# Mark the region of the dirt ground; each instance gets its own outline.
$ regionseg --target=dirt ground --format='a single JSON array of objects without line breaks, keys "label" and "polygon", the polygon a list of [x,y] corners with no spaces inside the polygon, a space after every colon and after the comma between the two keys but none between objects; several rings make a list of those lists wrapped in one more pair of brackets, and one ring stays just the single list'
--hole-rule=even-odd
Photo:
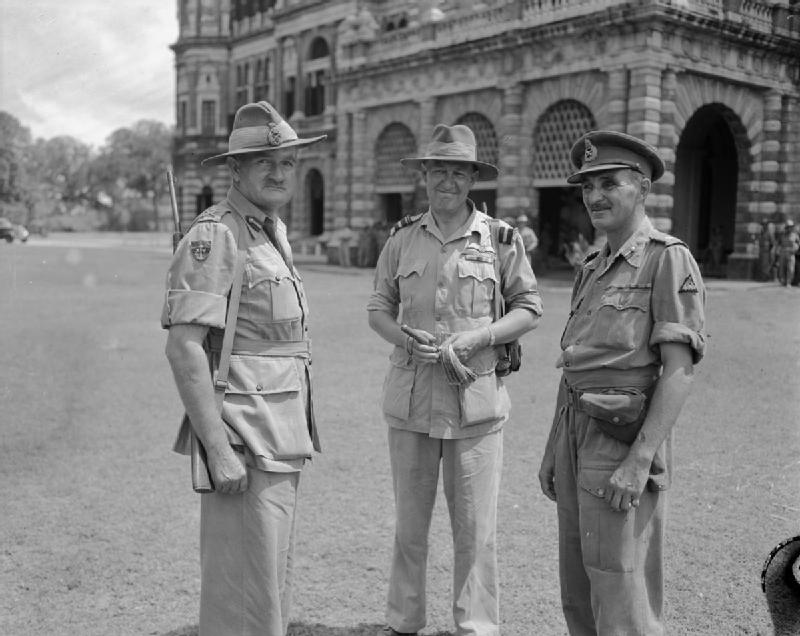
[{"label": "dirt ground", "polygon": [[[163,353],[165,336],[158,324],[168,250],[32,244],[0,246],[0,483],[0,634],[9,636],[94,635],[192,636],[196,634],[198,593],[198,496],[191,492],[187,462],[169,451],[181,411]],[[667,599],[670,634],[772,634],[771,622],[758,580],[766,555],[779,541],[800,533],[800,367],[800,290],[763,284],[711,281],[708,306],[710,345],[676,431],[676,480],[670,493],[667,550]],[[370,636],[382,625],[393,519],[385,430],[377,403],[390,348],[367,328],[364,306],[372,284],[370,272],[309,265],[302,267],[312,308],[316,405],[325,450],[302,475],[292,636]],[[558,592],[555,507],[539,492],[536,474],[554,406],[558,341],[566,316],[569,285],[565,280],[542,278],[546,315],[539,329],[524,338],[524,369],[508,381],[514,409],[505,431],[505,459],[499,518],[503,634],[510,636],[564,635]],[[431,533],[428,635],[450,633],[451,551],[446,511],[440,496]]]}]

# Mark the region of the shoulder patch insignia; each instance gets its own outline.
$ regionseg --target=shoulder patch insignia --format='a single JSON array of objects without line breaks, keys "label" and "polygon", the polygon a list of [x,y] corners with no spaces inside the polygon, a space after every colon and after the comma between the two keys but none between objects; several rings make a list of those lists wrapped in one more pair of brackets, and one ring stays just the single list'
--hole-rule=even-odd
[{"label": "shoulder patch insignia", "polygon": [[692,274],[689,274],[684,280],[679,290],[679,293],[698,293],[699,291],[693,278]]},{"label": "shoulder patch insignia", "polygon": [[191,241],[190,246],[190,251],[193,259],[199,262],[203,262],[206,261],[210,253],[211,247],[211,241],[201,240],[196,241]]}]

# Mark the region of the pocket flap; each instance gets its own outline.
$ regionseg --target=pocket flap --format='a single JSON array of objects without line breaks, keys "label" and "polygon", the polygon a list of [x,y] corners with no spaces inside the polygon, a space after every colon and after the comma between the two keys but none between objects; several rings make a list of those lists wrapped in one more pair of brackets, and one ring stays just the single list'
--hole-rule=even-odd
[{"label": "pocket flap", "polygon": [[396,276],[405,278],[415,273],[420,276],[425,272],[427,261],[421,259],[419,260],[406,260],[399,263]]},{"label": "pocket flap", "polygon": [[460,259],[457,263],[457,271],[460,278],[470,277],[480,281],[489,280],[496,281],[495,268],[493,264],[485,262]]},{"label": "pocket flap", "polygon": [[594,418],[620,425],[627,425],[637,422],[640,418],[645,407],[645,395],[639,391],[627,393],[584,393],[578,398],[583,411]]},{"label": "pocket flap", "polygon": [[300,391],[302,386],[294,358],[231,355],[227,393],[238,394],[274,394]]},{"label": "pocket flap", "polygon": [[279,282],[283,279],[292,277],[285,264],[276,260],[266,259],[258,259],[247,262],[246,266],[246,270],[248,286],[252,287],[265,281]]},{"label": "pocket flap", "polygon": [[579,487],[596,497],[603,498],[608,488],[608,482],[615,469],[614,467],[603,468],[595,467],[580,467],[577,480]]}]

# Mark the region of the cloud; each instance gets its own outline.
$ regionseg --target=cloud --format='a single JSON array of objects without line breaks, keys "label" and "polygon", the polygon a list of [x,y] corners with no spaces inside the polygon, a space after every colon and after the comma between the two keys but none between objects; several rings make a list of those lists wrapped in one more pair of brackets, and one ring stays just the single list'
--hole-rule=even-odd
[{"label": "cloud", "polygon": [[174,125],[174,55],[168,47],[178,37],[174,2],[167,0],[83,0],[68,3],[62,0],[3,0],[0,10],[0,108],[12,113],[37,136],[46,137],[67,134],[99,146],[114,129],[130,125],[140,119],[154,119]]}]

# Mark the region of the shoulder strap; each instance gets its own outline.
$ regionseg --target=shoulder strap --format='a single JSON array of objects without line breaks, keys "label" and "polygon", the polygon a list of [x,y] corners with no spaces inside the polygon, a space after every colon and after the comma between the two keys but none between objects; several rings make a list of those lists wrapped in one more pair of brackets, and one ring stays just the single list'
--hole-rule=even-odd
[{"label": "shoulder strap", "polygon": [[[215,398],[218,409],[221,413],[226,388],[233,342],[241,294],[246,248],[240,243],[241,230],[239,221],[234,214],[222,216],[221,221],[227,225],[234,234],[237,245],[237,257],[234,269],[232,286],[227,310],[226,321],[216,378],[214,382]],[[224,220],[232,216],[230,223]]]},{"label": "shoulder strap", "polygon": [[422,213],[417,215],[406,215],[394,224],[390,230],[389,236],[393,236],[397,231],[414,223],[422,217]]},{"label": "shoulder strap", "polygon": [[498,220],[490,217],[487,220],[489,226],[492,245],[495,251],[494,265],[496,280],[494,291],[494,319],[495,321],[502,317],[504,313],[504,305],[501,287],[501,281],[499,245],[502,241],[502,231],[507,228],[502,228]]}]

